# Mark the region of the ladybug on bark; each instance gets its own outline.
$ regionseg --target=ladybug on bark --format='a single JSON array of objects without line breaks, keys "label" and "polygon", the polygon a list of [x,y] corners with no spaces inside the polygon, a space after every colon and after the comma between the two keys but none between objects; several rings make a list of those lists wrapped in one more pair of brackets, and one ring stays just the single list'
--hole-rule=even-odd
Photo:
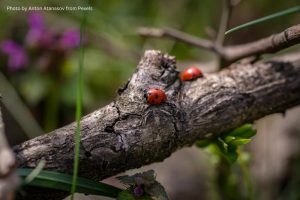
[{"label": "ladybug on bark", "polygon": [[183,81],[188,81],[193,80],[199,77],[202,77],[203,75],[202,71],[198,68],[193,66],[191,66],[189,67],[184,70],[183,71],[180,75],[180,79]]},{"label": "ladybug on bark", "polygon": [[159,105],[165,102],[166,102],[167,98],[167,97],[164,91],[160,89],[155,88],[151,88],[147,90],[144,90],[144,96],[149,104],[154,105]]}]

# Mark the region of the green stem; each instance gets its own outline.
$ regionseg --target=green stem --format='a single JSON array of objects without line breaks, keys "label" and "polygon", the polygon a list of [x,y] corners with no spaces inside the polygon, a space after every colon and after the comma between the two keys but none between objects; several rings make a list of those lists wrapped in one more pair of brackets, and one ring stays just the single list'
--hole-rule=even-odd
[{"label": "green stem", "polygon": [[56,82],[51,86],[48,97],[46,99],[46,105],[44,125],[45,132],[49,132],[57,128],[57,121],[59,105],[59,88],[57,83]]},{"label": "green stem", "polygon": [[239,163],[242,173],[244,181],[245,186],[248,194],[248,198],[246,199],[250,200],[254,200],[254,194],[253,185],[251,180],[250,171],[248,165],[244,162],[239,159]]},{"label": "green stem", "polygon": [[76,110],[76,130],[74,139],[75,141],[75,149],[74,156],[73,173],[71,191],[71,200],[73,200],[76,189],[78,172],[79,164],[80,143],[80,121],[82,113],[82,94],[83,88],[82,90],[83,84],[83,68],[84,54],[83,39],[84,29],[86,21],[86,11],[83,12],[83,17],[81,22],[80,31],[80,47],[79,45],[80,51],[79,64],[78,68],[77,87]]}]

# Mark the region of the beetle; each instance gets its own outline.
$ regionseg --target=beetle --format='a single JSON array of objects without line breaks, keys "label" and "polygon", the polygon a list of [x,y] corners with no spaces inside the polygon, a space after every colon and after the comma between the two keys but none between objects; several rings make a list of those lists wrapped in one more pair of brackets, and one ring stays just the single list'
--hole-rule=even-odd
[{"label": "beetle", "polygon": [[199,77],[202,77],[203,75],[202,71],[198,68],[194,66],[190,66],[183,70],[181,74],[180,75],[180,79],[183,81],[190,81],[195,79]]},{"label": "beetle", "polygon": [[165,102],[166,102],[167,98],[167,97],[164,91],[160,89],[156,88],[149,88],[151,89],[144,90],[144,96],[146,99],[148,104],[155,105],[160,105]]}]

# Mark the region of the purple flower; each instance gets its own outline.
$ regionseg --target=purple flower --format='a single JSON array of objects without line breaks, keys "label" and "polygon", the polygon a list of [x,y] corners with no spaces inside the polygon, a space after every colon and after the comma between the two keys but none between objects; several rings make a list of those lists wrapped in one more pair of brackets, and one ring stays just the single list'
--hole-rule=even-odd
[{"label": "purple flower", "polygon": [[144,194],[144,190],[143,190],[142,186],[138,185],[138,186],[134,188],[134,192],[135,196],[139,197],[143,195]]},{"label": "purple flower", "polygon": [[44,29],[44,20],[43,15],[39,12],[31,12],[28,17],[28,22],[31,29],[40,29],[38,30]]},{"label": "purple flower", "polygon": [[80,43],[80,32],[78,30],[74,29],[70,29],[70,30],[65,31],[60,39],[60,44],[63,49],[70,49],[78,47]]},{"label": "purple flower", "polygon": [[23,68],[27,65],[28,61],[27,55],[24,49],[18,44],[13,41],[9,40],[7,40],[0,43],[0,51],[8,56],[8,67],[12,70],[19,70]]},{"label": "purple flower", "polygon": [[36,44],[43,38],[45,30],[44,21],[43,15],[39,12],[31,12],[28,17],[29,30],[26,37],[26,40],[29,45],[34,45]]}]

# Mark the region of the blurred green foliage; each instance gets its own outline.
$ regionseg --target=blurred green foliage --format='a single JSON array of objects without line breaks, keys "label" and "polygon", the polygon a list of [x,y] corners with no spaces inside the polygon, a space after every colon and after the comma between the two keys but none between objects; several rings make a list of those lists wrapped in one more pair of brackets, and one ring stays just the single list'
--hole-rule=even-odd
[{"label": "blurred green foliage", "polygon": [[[211,162],[215,169],[215,174],[213,183],[216,191],[216,195],[220,199],[240,200],[242,199],[253,200],[255,195],[253,190],[253,186],[252,179],[250,175],[249,164],[250,158],[250,154],[246,152],[242,149],[244,145],[248,144],[256,134],[256,130],[253,128],[252,124],[245,124],[233,130],[222,133],[216,138],[200,140],[196,142],[196,146],[200,148],[204,148],[212,154],[210,157]],[[240,175],[243,178],[239,178]]]}]

